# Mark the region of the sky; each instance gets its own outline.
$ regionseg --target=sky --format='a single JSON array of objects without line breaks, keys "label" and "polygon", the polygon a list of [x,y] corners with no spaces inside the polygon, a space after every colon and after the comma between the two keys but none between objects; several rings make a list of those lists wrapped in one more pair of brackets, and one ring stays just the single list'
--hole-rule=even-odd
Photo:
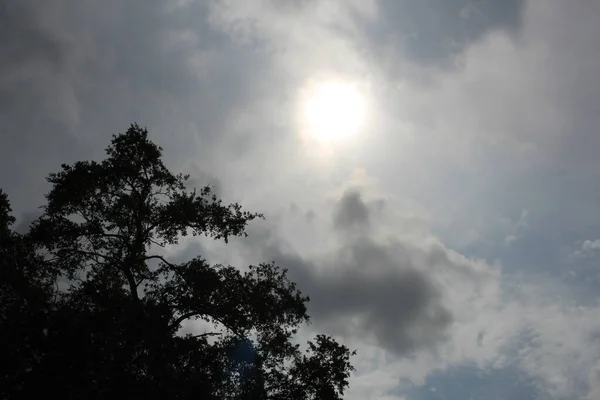
[{"label": "sky", "polygon": [[148,128],[151,139],[164,148],[165,164],[174,171],[190,174],[192,185],[212,185],[225,201],[240,201],[248,210],[264,213],[268,219],[251,224],[248,238],[225,245],[195,238],[169,250],[169,257],[183,260],[199,254],[212,261],[241,266],[274,259],[308,296],[313,324],[301,331],[301,340],[320,332],[331,334],[358,352],[346,399],[413,400],[600,399],[600,159],[596,156],[600,145],[600,41],[600,2],[581,0],[157,0],[4,0],[0,8],[0,185],[9,195],[21,230],[36,216],[49,188],[44,178],[63,163],[102,158],[113,133],[124,132],[133,121]]}]

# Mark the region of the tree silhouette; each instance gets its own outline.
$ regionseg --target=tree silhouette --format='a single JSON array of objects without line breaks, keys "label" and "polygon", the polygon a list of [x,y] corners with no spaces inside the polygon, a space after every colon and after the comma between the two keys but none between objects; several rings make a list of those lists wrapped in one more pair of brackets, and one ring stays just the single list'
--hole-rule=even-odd
[{"label": "tree silhouette", "polygon": [[[250,266],[246,272],[224,265],[211,265],[200,256],[183,263],[172,263],[160,254],[161,247],[176,245],[182,235],[204,235],[227,242],[230,237],[243,236],[248,222],[263,215],[245,211],[238,203],[225,205],[208,188],[186,190],[187,176],[173,174],[162,164],[162,149],[148,139],[148,131],[133,123],[125,134],[114,135],[105,160],[78,162],[48,176],[52,187],[41,217],[32,224],[28,235],[18,235],[10,230],[13,220],[6,195],[0,192],[0,238],[2,242],[1,322],[0,332],[6,357],[0,379],[2,398],[21,398],[35,395],[40,390],[66,398],[141,398],[182,399],[341,399],[352,369],[349,349],[328,336],[318,335],[304,352],[292,341],[300,325],[309,321],[306,308],[307,299],[286,276],[286,271],[271,263]],[[211,322],[219,329],[199,335],[178,335],[181,324],[191,318]]]}]

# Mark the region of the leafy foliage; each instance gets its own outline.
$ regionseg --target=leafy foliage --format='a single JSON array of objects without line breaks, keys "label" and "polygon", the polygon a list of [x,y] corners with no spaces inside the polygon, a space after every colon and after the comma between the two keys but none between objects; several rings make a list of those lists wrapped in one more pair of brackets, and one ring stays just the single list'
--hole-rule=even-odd
[{"label": "leafy foliage", "polygon": [[[183,263],[170,263],[159,250],[186,235],[204,235],[227,242],[230,237],[245,235],[246,224],[262,215],[245,211],[238,203],[225,205],[213,194],[210,187],[190,191],[186,189],[187,176],[173,174],[162,164],[162,149],[149,140],[147,130],[133,124],[125,134],[114,135],[105,160],[78,162],[48,176],[52,187],[41,217],[33,223],[27,235],[18,235],[9,228],[14,221],[6,195],[0,191],[1,284],[0,301],[2,350],[8,356],[0,373],[0,397],[19,398],[31,396],[43,386],[47,393],[68,398],[106,398],[113,395],[126,398],[303,399],[340,399],[349,382],[351,352],[329,336],[319,335],[304,352],[292,341],[300,325],[309,322],[306,307],[307,300],[288,279],[285,271],[271,262],[249,267],[245,273],[231,266],[211,265],[200,256]],[[218,331],[195,335],[178,335],[182,323],[190,318],[213,322]]]}]

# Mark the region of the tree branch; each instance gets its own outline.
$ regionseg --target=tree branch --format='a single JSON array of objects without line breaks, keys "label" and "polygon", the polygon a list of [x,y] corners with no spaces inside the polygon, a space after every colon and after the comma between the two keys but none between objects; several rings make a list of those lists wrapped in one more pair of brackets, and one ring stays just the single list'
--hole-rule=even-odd
[{"label": "tree branch", "polygon": [[180,324],[184,321],[194,316],[206,315],[204,314],[206,313],[202,312],[195,311],[193,312],[185,313],[179,317],[169,326],[169,330],[173,330],[179,327]]},{"label": "tree branch", "polygon": [[195,338],[196,338],[208,336],[216,336],[224,334],[221,332],[206,332],[201,334],[191,336]]},{"label": "tree branch", "polygon": [[144,261],[151,259],[158,259],[165,263],[166,264],[171,267],[175,267],[175,265],[165,260],[164,257],[163,257],[159,255],[151,255],[143,258]]},{"label": "tree branch", "polygon": [[95,232],[93,233],[86,233],[85,235],[93,236],[97,236],[113,238],[117,238],[124,242],[127,242],[127,240],[123,235],[106,233],[102,232]]},{"label": "tree branch", "polygon": [[148,238],[149,241],[154,244],[160,247],[164,248],[166,246],[163,244],[159,243],[151,238]]},{"label": "tree branch", "polygon": [[129,268],[124,265],[123,264],[122,270],[129,284],[132,298],[135,302],[139,302],[139,297],[137,291],[138,284],[137,284],[133,275],[133,274]]},{"label": "tree branch", "polygon": [[96,257],[101,257],[108,261],[111,261],[111,257],[108,257],[105,255],[92,251],[79,250],[75,249],[74,252],[83,254],[84,255]]}]

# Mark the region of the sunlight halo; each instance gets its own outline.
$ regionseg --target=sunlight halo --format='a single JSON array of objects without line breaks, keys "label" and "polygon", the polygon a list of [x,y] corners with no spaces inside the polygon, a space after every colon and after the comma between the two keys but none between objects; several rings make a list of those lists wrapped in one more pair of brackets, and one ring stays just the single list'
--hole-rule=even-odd
[{"label": "sunlight halo", "polygon": [[328,80],[310,84],[304,89],[301,104],[301,114],[304,136],[324,144],[328,144],[347,139],[357,134],[362,127],[365,118],[366,106],[366,101],[356,84],[341,80]]}]

